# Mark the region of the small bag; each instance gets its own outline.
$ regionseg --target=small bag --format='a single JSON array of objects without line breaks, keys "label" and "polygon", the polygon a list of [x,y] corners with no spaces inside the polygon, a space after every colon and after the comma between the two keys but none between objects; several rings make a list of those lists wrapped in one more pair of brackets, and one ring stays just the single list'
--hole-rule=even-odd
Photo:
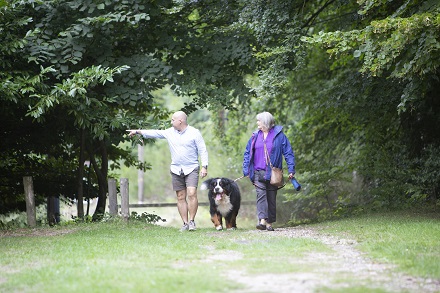
[{"label": "small bag", "polygon": [[271,169],[271,173],[270,184],[278,187],[286,185],[284,183],[284,181],[283,170],[279,168],[273,166],[270,160],[270,159],[265,142],[264,144],[266,159],[266,165],[268,161],[269,162]]},{"label": "small bag", "polygon": [[280,186],[284,186],[284,181],[283,170],[279,168],[275,167],[272,166],[271,178],[270,179],[270,184],[278,187]]}]

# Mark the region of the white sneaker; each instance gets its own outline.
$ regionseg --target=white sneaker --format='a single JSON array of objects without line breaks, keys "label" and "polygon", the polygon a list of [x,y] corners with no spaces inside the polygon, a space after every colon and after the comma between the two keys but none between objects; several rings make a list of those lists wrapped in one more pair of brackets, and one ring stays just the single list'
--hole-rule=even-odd
[{"label": "white sneaker", "polygon": [[189,223],[189,225],[188,230],[191,231],[195,231],[196,229],[196,225],[194,221],[192,219]]},{"label": "white sneaker", "polygon": [[184,224],[181,228],[180,230],[181,232],[189,230],[189,226],[188,223],[184,223]]}]

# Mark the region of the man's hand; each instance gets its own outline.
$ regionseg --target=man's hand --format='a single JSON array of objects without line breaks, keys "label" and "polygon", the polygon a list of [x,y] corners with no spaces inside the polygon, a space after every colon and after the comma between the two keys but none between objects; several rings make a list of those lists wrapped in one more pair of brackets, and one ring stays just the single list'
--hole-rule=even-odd
[{"label": "man's hand", "polygon": [[130,133],[127,134],[131,137],[137,134],[138,132],[138,130],[125,130]]},{"label": "man's hand", "polygon": [[207,176],[207,169],[204,167],[202,167],[200,172],[200,176],[203,178]]}]

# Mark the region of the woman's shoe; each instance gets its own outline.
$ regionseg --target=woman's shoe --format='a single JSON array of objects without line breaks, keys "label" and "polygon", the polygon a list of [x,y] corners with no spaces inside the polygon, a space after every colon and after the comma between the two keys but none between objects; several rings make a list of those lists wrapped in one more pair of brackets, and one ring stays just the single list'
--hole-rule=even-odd
[{"label": "woman's shoe", "polygon": [[274,228],[272,226],[268,226],[266,227],[267,231],[274,231]]},{"label": "woman's shoe", "polygon": [[257,226],[256,224],[256,228],[259,230],[266,230],[266,226],[262,224],[258,224]]}]

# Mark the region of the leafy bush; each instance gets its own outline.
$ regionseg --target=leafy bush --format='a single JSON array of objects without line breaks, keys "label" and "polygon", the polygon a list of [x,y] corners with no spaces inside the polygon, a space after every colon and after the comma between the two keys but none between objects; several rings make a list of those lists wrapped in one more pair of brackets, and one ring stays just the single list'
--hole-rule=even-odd
[{"label": "leafy bush", "polygon": [[[26,212],[12,212],[7,214],[1,215],[0,213],[0,229],[9,229],[22,228],[27,227],[27,216]],[[41,204],[36,207],[36,219],[37,225],[43,225],[47,224],[46,209],[46,204]]]},{"label": "leafy bush", "polygon": [[130,220],[140,221],[142,222],[153,223],[160,222],[158,221],[166,222],[166,219],[163,219],[159,216],[154,214],[150,214],[146,212],[143,212],[143,213],[139,215],[138,213],[133,211],[130,216],[129,219]]}]

